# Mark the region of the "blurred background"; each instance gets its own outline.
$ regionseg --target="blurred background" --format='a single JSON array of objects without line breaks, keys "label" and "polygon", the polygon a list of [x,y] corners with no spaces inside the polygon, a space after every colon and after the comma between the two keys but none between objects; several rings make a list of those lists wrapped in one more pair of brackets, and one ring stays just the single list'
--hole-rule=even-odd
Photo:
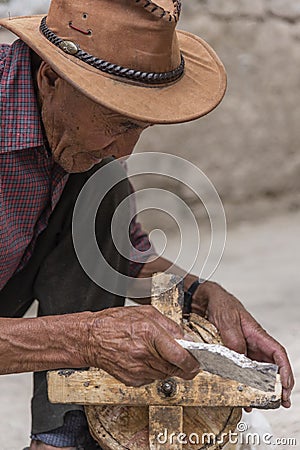
[{"label": "blurred background", "polygon": [[[240,298],[255,317],[273,336],[285,345],[290,355],[296,374],[300,374],[299,341],[300,308],[299,303],[300,279],[300,248],[299,231],[300,209],[300,73],[300,1],[294,0],[183,0],[183,11],[180,28],[193,32],[207,41],[216,51],[225,65],[228,76],[228,91],[221,105],[207,116],[189,124],[155,127],[144,132],[135,152],[164,152],[186,158],[200,168],[209,178],[217,189],[225,208],[228,226],[227,244],[223,258],[213,277]],[[4,450],[19,449],[28,442],[29,424],[30,376],[26,375],[0,376],[0,448]],[[296,437],[300,446],[300,390],[296,385],[292,409],[264,412],[263,416],[270,422],[275,437]],[[155,185],[177,194],[191,207],[205,236],[207,232],[205,212],[188,187],[161,177],[155,181],[147,176],[134,181],[138,189]],[[142,213],[140,219],[148,232],[158,226],[166,230],[168,241],[165,256],[172,258],[176,255],[176,225],[162,214]],[[48,0],[0,0],[0,17],[47,12]],[[0,42],[10,42],[16,37],[0,29]],[[192,272],[201,272],[200,262],[196,262]],[[182,215],[179,219],[181,227],[185,219]],[[275,448],[290,448],[287,444]]]}]

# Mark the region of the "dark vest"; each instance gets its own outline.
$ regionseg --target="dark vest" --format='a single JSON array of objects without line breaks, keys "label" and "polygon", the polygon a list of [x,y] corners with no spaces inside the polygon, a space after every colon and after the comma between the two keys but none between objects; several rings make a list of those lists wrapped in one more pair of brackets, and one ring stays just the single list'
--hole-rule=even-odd
[{"label": "dark vest", "polygon": [[[48,226],[41,234],[38,239],[32,256],[26,267],[12,277],[0,293],[0,317],[22,317],[34,299],[39,299],[39,315],[49,315],[85,311],[95,311],[110,307],[122,306],[125,299],[105,291],[92,281],[86,274],[79,263],[73,247],[72,234],[72,218],[74,206],[79,193],[86,182],[95,172],[101,166],[112,160],[112,158],[108,158],[87,172],[79,174],[71,174],[58,203],[49,220]],[[99,208],[96,218],[95,229],[98,245],[107,262],[118,272],[128,275],[128,261],[118,253],[113,243],[110,230],[112,216],[119,203],[130,194],[129,181],[126,179],[117,185],[106,195]],[[128,218],[124,217],[124,226],[120,226],[125,234],[128,227]],[[116,276],[115,285],[120,282]],[[121,164],[117,170],[123,171]],[[128,241],[124,238],[124,247]],[[86,204],[87,211],[90,206]]]}]

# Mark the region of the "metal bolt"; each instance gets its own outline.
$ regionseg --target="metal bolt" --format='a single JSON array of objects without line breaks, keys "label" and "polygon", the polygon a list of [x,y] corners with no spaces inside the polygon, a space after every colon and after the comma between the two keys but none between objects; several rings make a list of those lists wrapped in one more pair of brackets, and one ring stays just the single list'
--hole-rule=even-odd
[{"label": "metal bolt", "polygon": [[177,383],[172,379],[168,379],[160,383],[158,387],[158,392],[164,396],[166,397],[170,397],[174,395],[175,396]]},{"label": "metal bolt", "polygon": [[173,387],[171,383],[169,382],[164,382],[162,386],[162,390],[166,395],[170,395],[172,393],[173,389]]}]

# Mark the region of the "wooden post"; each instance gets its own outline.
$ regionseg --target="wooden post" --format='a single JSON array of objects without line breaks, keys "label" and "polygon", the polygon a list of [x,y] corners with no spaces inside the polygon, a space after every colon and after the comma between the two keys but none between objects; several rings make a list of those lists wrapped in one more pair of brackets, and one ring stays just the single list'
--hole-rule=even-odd
[{"label": "wooden post", "polygon": [[164,450],[168,449],[177,450],[182,450],[183,432],[183,407],[175,406],[161,406],[163,407],[149,406],[149,442],[150,450]]},{"label": "wooden post", "polygon": [[177,324],[181,325],[182,321],[183,293],[183,283],[178,276],[162,273],[158,273],[153,275],[152,280],[152,288],[151,305],[158,309],[162,314],[176,322]]},{"label": "wooden post", "polygon": [[[183,407],[178,405],[174,406],[153,406],[149,405],[149,446],[150,450],[164,450],[168,449],[177,450],[182,450],[182,445],[180,438],[183,432]],[[180,326],[182,322],[183,282],[179,282],[179,278],[173,275],[159,273],[152,276],[152,291],[151,304],[167,317],[173,320]],[[160,383],[162,393],[164,388],[169,389],[170,393],[174,385],[171,380]],[[159,392],[159,387],[155,392]]]}]

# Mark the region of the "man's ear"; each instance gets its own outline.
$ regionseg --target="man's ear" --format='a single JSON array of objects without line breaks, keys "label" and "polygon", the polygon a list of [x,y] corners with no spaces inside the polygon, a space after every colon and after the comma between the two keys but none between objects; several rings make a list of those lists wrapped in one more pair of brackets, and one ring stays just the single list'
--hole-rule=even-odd
[{"label": "man's ear", "polygon": [[51,68],[49,64],[43,61],[42,62],[37,72],[36,80],[40,96],[42,98],[49,94],[55,89],[57,81],[61,78],[57,75],[55,71]]}]

